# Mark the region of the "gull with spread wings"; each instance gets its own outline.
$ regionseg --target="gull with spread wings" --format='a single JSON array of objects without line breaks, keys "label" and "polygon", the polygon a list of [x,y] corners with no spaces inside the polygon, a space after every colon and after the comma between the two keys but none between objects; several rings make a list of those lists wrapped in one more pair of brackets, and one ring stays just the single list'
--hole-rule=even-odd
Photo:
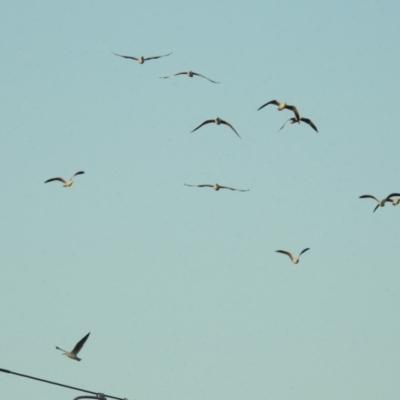
[{"label": "gull with spread wings", "polygon": [[314,123],[308,118],[301,117],[297,118],[298,117],[292,117],[284,123],[282,127],[280,128],[278,132],[283,129],[286,124],[290,122],[292,124],[297,123],[304,122],[308,124],[318,133],[318,130]]},{"label": "gull with spread wings", "polygon": [[234,191],[246,192],[250,190],[244,190],[232,188],[233,187],[222,186],[216,183],[214,184],[207,184],[193,185],[187,184],[185,183],[184,185],[192,187],[210,187],[217,191],[221,189],[228,189]]},{"label": "gull with spread wings", "polygon": [[186,72],[181,72],[173,74],[168,76],[160,77],[160,78],[164,79],[172,77],[179,75],[186,75],[191,78],[194,76],[198,76],[206,79],[213,83],[219,84],[219,82],[214,81],[201,74],[191,71],[184,71]]},{"label": "gull with spread wings", "polygon": [[165,55],[148,57],[144,58],[146,57],[141,56],[137,58],[137,57],[122,55],[114,53],[113,54],[117,56],[138,61],[139,64],[143,64],[145,61],[159,58],[168,56],[172,54],[172,52],[170,53]]},{"label": "gull with spread wings", "polygon": [[305,249],[301,251],[301,252],[297,258],[292,255],[293,254],[288,251],[284,250],[276,250],[276,252],[278,252],[289,256],[289,257],[294,264],[298,264],[299,263],[299,259],[302,254],[310,249],[311,248],[305,248]]},{"label": "gull with spread wings", "polygon": [[81,359],[77,357],[78,354],[82,348],[88,338],[90,334],[90,331],[86,336],[81,339],[75,346],[72,351],[69,352],[62,349],[56,346],[56,349],[63,351],[63,355],[64,355],[69,358],[73,359],[77,361],[81,361]]},{"label": "gull with spread wings", "polygon": [[73,180],[72,179],[77,175],[84,174],[84,171],[79,171],[73,175],[69,180],[66,180],[60,177],[57,177],[46,180],[44,183],[46,183],[54,181],[59,181],[63,183],[63,187],[69,187],[73,184]]},{"label": "gull with spread wings", "polygon": [[261,110],[261,109],[270,104],[273,104],[279,106],[276,108],[280,111],[281,111],[285,108],[294,112],[296,118],[299,119],[300,117],[299,113],[295,105],[289,105],[284,102],[280,102],[276,100],[271,100],[263,105],[257,109],[257,111]]},{"label": "gull with spread wings", "polygon": [[217,117],[214,119],[206,120],[193,130],[192,129],[191,133],[197,130],[203,126],[204,125],[210,123],[214,123],[218,125],[223,124],[228,126],[236,133],[239,138],[241,138],[237,131],[234,128],[229,122],[223,120],[218,117]]}]

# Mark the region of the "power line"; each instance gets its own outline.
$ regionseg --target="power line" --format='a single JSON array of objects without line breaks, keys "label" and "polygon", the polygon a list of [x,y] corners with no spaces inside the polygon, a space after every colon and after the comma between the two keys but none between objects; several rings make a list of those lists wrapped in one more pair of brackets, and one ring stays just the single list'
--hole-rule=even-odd
[{"label": "power line", "polygon": [[39,378],[14,372],[6,369],[0,368],[0,372],[2,372],[19,376],[51,384],[71,389],[87,393],[89,393],[96,396],[95,398],[102,399],[111,398],[109,399],[124,400],[129,400],[126,398],[121,398],[109,395],[104,395],[106,394],[91,391],[59,383]]}]

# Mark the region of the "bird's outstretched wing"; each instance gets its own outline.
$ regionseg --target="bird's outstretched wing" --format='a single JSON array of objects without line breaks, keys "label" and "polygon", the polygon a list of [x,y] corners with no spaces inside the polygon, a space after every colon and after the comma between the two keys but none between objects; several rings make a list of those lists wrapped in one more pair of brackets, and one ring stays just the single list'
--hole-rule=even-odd
[{"label": "bird's outstretched wing", "polygon": [[192,187],[213,187],[213,185],[209,184],[207,184],[193,185],[187,184],[185,183],[184,185]]},{"label": "bird's outstretched wing", "polygon": [[293,117],[291,118],[285,122],[279,130],[278,132],[283,129],[286,124],[290,122],[291,122],[292,125],[296,120],[296,119],[297,118]]},{"label": "bird's outstretched wing", "polygon": [[304,251],[303,249],[299,255],[299,257],[304,253],[310,249],[311,248],[305,248]]},{"label": "bird's outstretched wing", "polygon": [[391,197],[400,197],[400,194],[398,193],[393,193],[389,195],[385,198],[385,201],[390,201]]},{"label": "bird's outstretched wing", "polygon": [[220,189],[228,189],[234,191],[246,192],[250,190],[243,190],[230,187],[224,186],[219,186]]},{"label": "bird's outstretched wing", "polygon": [[172,52],[170,53],[165,55],[155,56],[144,58],[145,61],[154,59],[158,59],[159,58],[168,56],[172,54]]},{"label": "bird's outstretched wing", "polygon": [[199,76],[204,78],[208,80],[213,83],[217,84],[221,83],[219,82],[214,81],[207,77],[201,74],[194,72],[191,73],[194,75]]},{"label": "bird's outstretched wing", "polygon": [[131,56],[122,55],[114,53],[113,53],[114,55],[128,59],[132,59],[138,61],[138,58]]},{"label": "bird's outstretched wing", "polygon": [[359,196],[359,198],[371,198],[377,201],[378,203],[376,207],[374,208],[373,212],[374,212],[380,207],[383,202],[383,206],[384,204],[386,200],[386,199],[382,202],[374,196],[372,195],[367,194],[365,195]]},{"label": "bird's outstretched wing", "polygon": [[293,262],[294,258],[293,255],[288,251],[282,250],[277,250],[275,251],[279,253],[286,254]]},{"label": "bird's outstretched wing", "polygon": [[71,353],[77,355],[82,348],[88,338],[90,334],[90,331],[86,336],[81,339],[75,346]]},{"label": "bird's outstretched wing", "polygon": [[279,106],[280,103],[276,100],[272,100],[264,104],[257,109],[257,111],[261,110],[261,109],[270,104],[273,104]]},{"label": "bird's outstretched wing", "polygon": [[222,120],[220,120],[220,123],[224,124],[228,126],[236,133],[239,138],[241,138],[237,131],[234,128],[229,122]]},{"label": "bird's outstretched wing", "polygon": [[367,194],[365,195],[359,196],[359,198],[371,198],[375,200],[379,203],[380,203],[380,199],[379,201],[375,196]]},{"label": "bird's outstretched wing", "polygon": [[54,177],[56,178],[52,178],[45,181],[44,183],[46,183],[54,181],[59,181],[65,184],[66,182],[63,178],[59,177]]},{"label": "bird's outstretched wing", "polygon": [[296,107],[297,106],[291,105],[285,105],[285,108],[294,112],[296,119],[296,120],[300,120],[300,116],[298,111]]},{"label": "bird's outstretched wing", "polygon": [[186,72],[177,72],[179,73],[172,74],[168,76],[160,77],[160,78],[164,79],[176,76],[178,75],[187,74]]},{"label": "bird's outstretched wing", "polygon": [[209,119],[211,120],[207,120],[200,124],[200,125],[190,132],[191,133],[197,130],[203,126],[204,125],[210,123],[215,122],[214,119]]},{"label": "bird's outstretched wing", "polygon": [[308,124],[318,133],[318,130],[314,123],[309,119],[307,118],[302,117],[300,120],[303,121]]},{"label": "bird's outstretched wing", "polygon": [[75,173],[71,178],[71,179],[76,176],[82,174],[86,173],[83,171],[79,171]]}]

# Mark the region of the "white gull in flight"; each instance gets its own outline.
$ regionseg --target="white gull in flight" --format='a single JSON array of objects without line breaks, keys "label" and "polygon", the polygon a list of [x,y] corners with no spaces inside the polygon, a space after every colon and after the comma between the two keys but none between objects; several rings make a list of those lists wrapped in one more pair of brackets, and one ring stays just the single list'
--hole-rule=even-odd
[{"label": "white gull in flight", "polygon": [[202,123],[197,127],[195,129],[191,131],[191,133],[202,127],[204,125],[210,123],[214,123],[218,125],[223,124],[227,125],[228,126],[236,133],[239,138],[241,138],[237,131],[234,128],[229,122],[223,120],[218,117],[215,117],[217,118],[207,120]]},{"label": "white gull in flight", "polygon": [[187,184],[185,183],[184,185],[192,187],[210,187],[217,191],[221,189],[228,189],[233,191],[237,191],[246,192],[250,190],[244,190],[232,188],[233,187],[222,186],[216,183],[214,184],[207,184],[193,185]]},{"label": "white gull in flight", "polygon": [[46,183],[54,181],[59,181],[63,183],[63,187],[69,187],[73,184],[73,180],[72,179],[77,175],[84,174],[84,171],[79,171],[73,175],[69,180],[66,180],[60,177],[57,177],[46,180],[44,183]]},{"label": "white gull in flight", "polygon": [[86,336],[81,339],[75,346],[72,351],[69,352],[62,349],[56,346],[56,349],[63,351],[63,355],[67,356],[69,358],[73,359],[77,361],[81,361],[81,359],[77,357],[78,354],[82,348],[88,338],[90,334],[90,331]]},{"label": "white gull in flight", "polygon": [[302,250],[298,257],[296,259],[289,251],[283,250],[276,250],[276,252],[277,252],[288,255],[293,263],[295,264],[299,263],[299,259],[302,254],[310,249],[311,248],[304,248],[306,249]]},{"label": "white gull in flight", "polygon": [[143,64],[145,61],[159,58],[168,56],[172,54],[172,52],[170,53],[165,55],[148,57],[142,57],[144,56],[137,57],[122,55],[114,53],[113,54],[117,56],[138,61],[139,64]]}]

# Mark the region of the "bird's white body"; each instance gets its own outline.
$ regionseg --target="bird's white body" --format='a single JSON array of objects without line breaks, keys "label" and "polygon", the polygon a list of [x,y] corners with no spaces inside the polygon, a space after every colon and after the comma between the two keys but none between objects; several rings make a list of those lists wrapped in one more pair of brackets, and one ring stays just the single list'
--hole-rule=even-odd
[{"label": "bird's white body", "polygon": [[388,199],[387,201],[391,202],[393,206],[395,206],[399,204],[400,202],[400,198],[396,198],[394,199]]},{"label": "bird's white body", "polygon": [[70,180],[66,181],[63,185],[63,187],[68,187],[72,186],[73,182],[72,180]]},{"label": "bird's white body", "polygon": [[81,361],[81,359],[74,354],[70,352],[66,351],[61,350],[63,349],[57,348],[58,349],[63,351],[63,352],[62,354],[69,358],[77,361]]}]

